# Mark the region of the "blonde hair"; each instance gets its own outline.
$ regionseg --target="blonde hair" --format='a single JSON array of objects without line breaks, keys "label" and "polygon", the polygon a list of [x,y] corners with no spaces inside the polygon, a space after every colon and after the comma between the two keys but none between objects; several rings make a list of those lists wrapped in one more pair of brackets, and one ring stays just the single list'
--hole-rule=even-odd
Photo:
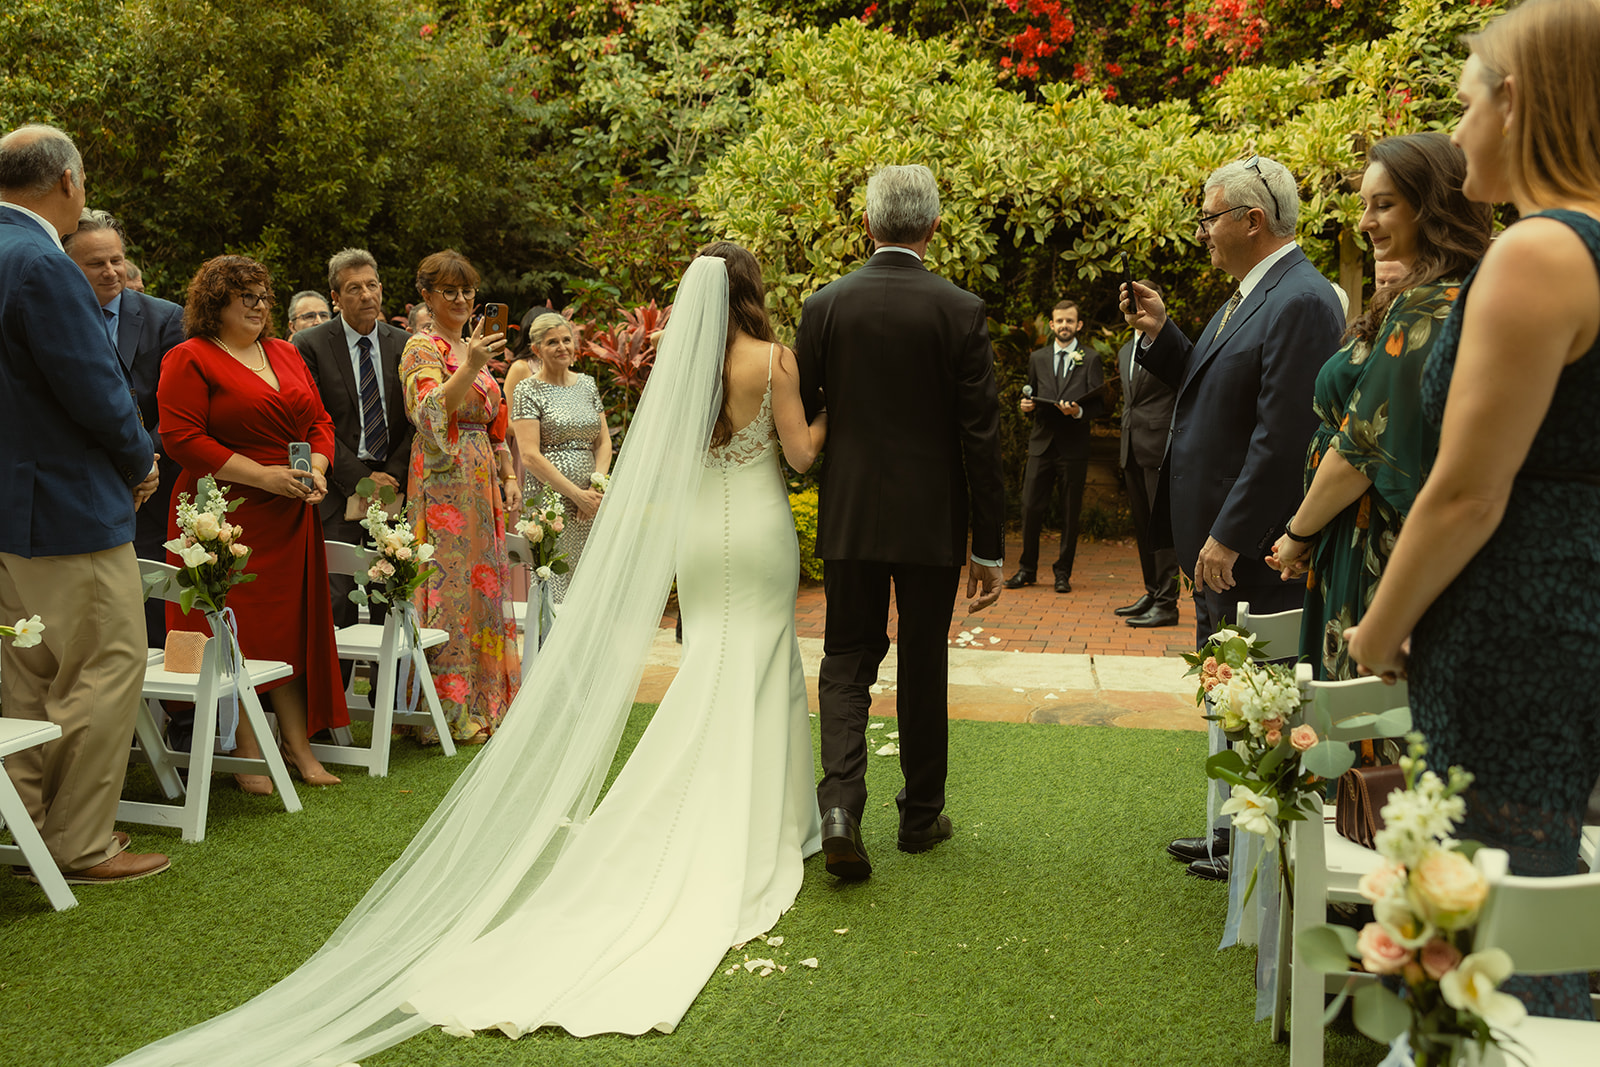
[{"label": "blonde hair", "polygon": [[1467,40],[1484,69],[1484,82],[1498,94],[1508,77],[1514,79],[1516,92],[1512,108],[1508,150],[1509,179],[1515,196],[1541,205],[1567,200],[1600,200],[1600,64],[1600,0],[1529,0],[1492,21],[1485,29]]},{"label": "blonde hair", "polygon": [[576,340],[576,333],[570,321],[559,312],[550,311],[539,315],[529,326],[527,336],[527,342],[530,348],[542,342],[545,336],[550,330],[559,326],[567,329],[570,335]]}]

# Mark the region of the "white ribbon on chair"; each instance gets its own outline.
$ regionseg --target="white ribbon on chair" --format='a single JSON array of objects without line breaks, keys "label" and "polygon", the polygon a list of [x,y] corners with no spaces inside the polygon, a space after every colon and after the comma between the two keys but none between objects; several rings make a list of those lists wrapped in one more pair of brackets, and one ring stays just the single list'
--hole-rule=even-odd
[{"label": "white ribbon on chair", "polygon": [[[522,677],[525,682],[535,660],[546,639],[555,620],[555,613],[551,587],[548,581],[532,577],[533,585],[530,589],[529,608],[525,615],[524,642],[522,653]],[[537,596],[531,595],[536,588]]]},{"label": "white ribbon on chair", "polygon": [[[405,661],[410,667],[405,676],[396,675],[396,690],[394,703],[397,708],[404,705],[408,713],[415,713],[419,706],[423,688],[420,671],[416,669],[415,663],[411,656],[412,651],[421,647],[420,624],[417,619],[414,605],[409,601],[399,601],[390,609],[399,613],[401,622],[397,634],[397,656],[406,656]],[[405,693],[407,676],[410,682],[409,697]]]},{"label": "white ribbon on chair", "polygon": [[240,717],[239,708],[239,687],[243,684],[244,658],[238,641],[236,615],[231,608],[225,607],[219,612],[207,612],[206,617],[214,638],[227,638],[219,642],[222,674],[233,677],[233,686],[229,702],[225,705],[218,700],[218,746],[224,751],[231,751],[237,747],[236,732]]}]

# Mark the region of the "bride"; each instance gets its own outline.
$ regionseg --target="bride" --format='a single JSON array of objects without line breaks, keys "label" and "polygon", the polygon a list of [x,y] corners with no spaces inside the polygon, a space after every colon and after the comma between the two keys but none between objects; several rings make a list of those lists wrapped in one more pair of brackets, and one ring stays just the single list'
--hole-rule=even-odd
[{"label": "bride", "polygon": [[[704,248],[684,273],[656,364],[560,619],[496,738],[461,776],[412,843],[315,955],[298,970],[243,1006],[124,1057],[120,1065],[337,1065],[358,1059],[436,1025],[458,1036],[495,1028],[514,1038],[551,1024],[577,1035],[672,1031],[730,946],[767,930],[793,902],[802,880],[802,859],[821,847],[806,696],[793,623],[799,552],[774,445],[802,472],[813,462],[825,435],[825,414],[806,425],[793,353],[774,342],[758,264],[744,248],[723,241]],[[593,802],[610,766],[674,572],[686,626],[680,670],[639,744],[597,809]]]}]

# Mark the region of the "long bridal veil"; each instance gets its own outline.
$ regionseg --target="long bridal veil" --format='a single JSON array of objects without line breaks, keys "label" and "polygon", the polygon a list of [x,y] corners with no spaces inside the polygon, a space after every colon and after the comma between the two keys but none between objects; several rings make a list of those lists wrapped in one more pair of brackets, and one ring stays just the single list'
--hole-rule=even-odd
[{"label": "long bridal veil", "polygon": [[295,972],[238,1008],[136,1051],[116,1062],[131,1067],[340,1065],[393,1045],[430,1026],[401,1007],[438,964],[508,920],[543,882],[572,834],[588,818],[617,747],[672,580],[676,548],[697,493],[720,396],[728,316],[727,278],[723,260],[701,256],[685,271],[653,371],[558,622],[495,738],[462,774],[421,831],[316,954]]}]

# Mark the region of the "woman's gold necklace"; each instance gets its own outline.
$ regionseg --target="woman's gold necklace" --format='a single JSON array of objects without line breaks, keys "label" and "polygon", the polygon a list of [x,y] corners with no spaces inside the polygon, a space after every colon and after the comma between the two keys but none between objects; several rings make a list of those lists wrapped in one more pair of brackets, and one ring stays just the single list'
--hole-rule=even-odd
[{"label": "woman's gold necklace", "polygon": [[239,363],[258,375],[264,376],[269,366],[269,362],[259,342],[253,342],[262,364],[258,367],[252,367],[240,356],[232,350],[230,346],[218,339],[213,339],[213,341]]}]

